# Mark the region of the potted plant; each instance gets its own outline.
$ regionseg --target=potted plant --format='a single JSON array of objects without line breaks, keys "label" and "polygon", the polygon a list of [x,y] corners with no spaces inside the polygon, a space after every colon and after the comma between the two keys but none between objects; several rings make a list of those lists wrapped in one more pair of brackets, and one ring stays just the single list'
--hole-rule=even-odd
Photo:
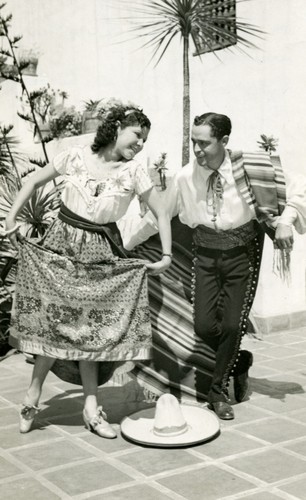
[{"label": "potted plant", "polygon": [[264,134],[261,134],[260,136],[261,140],[256,142],[259,144],[259,148],[262,149],[267,152],[271,155],[272,153],[276,151],[278,143],[278,139],[277,139],[272,136],[268,136]]},{"label": "potted plant", "polygon": [[57,116],[52,117],[49,122],[51,139],[56,138],[56,139],[78,135],[82,134],[82,113],[76,110],[74,106],[68,108],[64,108],[62,112]]},{"label": "potted plant", "polygon": [[85,101],[85,106],[82,117],[82,134],[85,134],[95,132],[99,123],[98,111],[98,107],[100,102],[100,100],[88,100],[90,101]]},{"label": "potted plant", "polygon": [[33,49],[29,49],[27,50],[25,49],[20,51],[19,60],[19,64],[23,67],[22,72],[23,75],[30,76],[37,76],[37,69],[39,58],[39,52]]},{"label": "potted plant", "polygon": [[[48,142],[53,138],[50,126],[51,121],[58,117],[64,111],[64,102],[68,97],[67,92],[51,88],[50,84],[47,85],[29,93],[29,96],[25,95],[20,98],[24,106],[25,112],[18,114],[21,118],[34,124],[34,138]],[[31,108],[37,119],[38,126],[34,123],[33,116],[26,111]],[[40,133],[39,138],[37,132],[39,126]]]}]

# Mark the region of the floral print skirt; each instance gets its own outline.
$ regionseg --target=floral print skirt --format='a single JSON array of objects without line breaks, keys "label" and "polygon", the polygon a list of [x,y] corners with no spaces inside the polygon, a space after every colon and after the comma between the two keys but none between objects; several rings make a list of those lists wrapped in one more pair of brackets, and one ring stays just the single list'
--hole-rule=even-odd
[{"label": "floral print skirt", "polygon": [[127,371],[133,367],[133,363],[125,363],[129,361],[149,359],[151,354],[151,326],[148,299],[146,267],[141,259],[120,258],[115,255],[104,235],[89,232],[76,228],[56,219],[52,224],[41,241],[25,240],[20,244],[15,298],[13,303],[10,344],[25,352],[57,358],[52,370],[61,378],[72,383],[81,383],[77,361],[83,360],[100,362],[99,384],[104,383],[116,370]]}]

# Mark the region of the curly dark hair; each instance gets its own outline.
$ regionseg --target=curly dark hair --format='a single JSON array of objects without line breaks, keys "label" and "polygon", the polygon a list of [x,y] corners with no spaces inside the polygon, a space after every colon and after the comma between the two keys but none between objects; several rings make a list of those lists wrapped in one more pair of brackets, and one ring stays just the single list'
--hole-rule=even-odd
[{"label": "curly dark hair", "polygon": [[151,123],[147,116],[140,109],[129,106],[117,105],[104,112],[100,113],[101,119],[101,123],[98,127],[94,141],[91,147],[93,153],[97,153],[103,147],[107,146],[117,138],[118,120],[120,123],[122,128],[129,126],[135,126],[139,125],[141,128],[146,127],[150,130]]},{"label": "curly dark hair", "polygon": [[216,138],[219,142],[222,138],[222,137],[226,135],[230,135],[231,131],[231,122],[230,118],[225,115],[211,112],[200,115],[194,118],[194,126],[205,125],[209,125],[211,128],[211,135]]}]

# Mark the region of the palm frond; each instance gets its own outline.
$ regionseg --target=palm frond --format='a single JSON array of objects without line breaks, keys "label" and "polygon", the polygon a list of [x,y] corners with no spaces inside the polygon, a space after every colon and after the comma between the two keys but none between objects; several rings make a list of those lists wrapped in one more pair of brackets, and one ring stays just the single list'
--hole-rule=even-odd
[{"label": "palm frond", "polygon": [[[152,48],[152,59],[159,63],[174,38],[178,35],[182,38],[190,37],[195,47],[195,55],[200,52],[204,43],[207,48],[207,52],[212,52],[235,45],[238,50],[246,52],[242,49],[253,49],[258,48],[254,39],[261,39],[264,33],[258,26],[238,20],[233,14],[221,15],[219,11],[214,10],[214,4],[209,0],[161,0],[135,0],[133,8],[138,15],[124,18],[132,22],[128,32],[136,34],[134,36],[143,40],[140,48]],[[216,39],[222,39],[228,47],[216,47]],[[232,6],[232,0],[224,0],[223,7]]]}]

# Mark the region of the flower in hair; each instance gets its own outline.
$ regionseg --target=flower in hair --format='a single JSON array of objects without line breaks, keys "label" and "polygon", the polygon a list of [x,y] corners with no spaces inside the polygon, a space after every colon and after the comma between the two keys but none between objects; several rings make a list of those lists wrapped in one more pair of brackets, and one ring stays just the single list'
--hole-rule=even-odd
[{"label": "flower in hair", "polygon": [[130,101],[129,101],[125,103],[120,100],[120,99],[115,98],[111,98],[107,100],[103,99],[101,100],[99,106],[98,104],[97,114],[98,118],[102,119],[103,120],[107,119],[107,118],[112,110],[117,107],[125,108],[126,109],[125,114],[126,116],[131,113],[137,111],[142,111],[142,109],[137,105]]}]

